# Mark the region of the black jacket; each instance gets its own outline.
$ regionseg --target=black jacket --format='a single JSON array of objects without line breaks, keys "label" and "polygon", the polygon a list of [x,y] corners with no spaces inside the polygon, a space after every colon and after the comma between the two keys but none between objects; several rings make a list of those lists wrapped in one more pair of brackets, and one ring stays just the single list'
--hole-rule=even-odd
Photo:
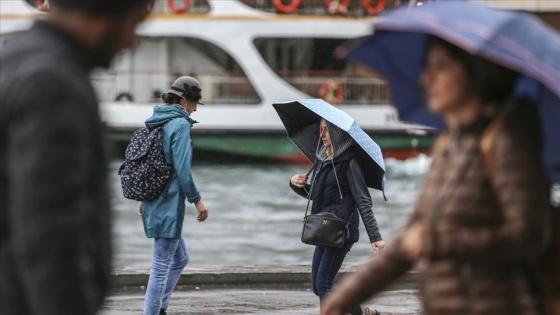
[{"label": "black jacket", "polygon": [[51,314],[87,315],[96,313],[101,306],[108,287],[111,257],[110,238],[110,213],[107,190],[107,167],[102,129],[96,97],[89,79],[93,59],[68,35],[47,22],[39,21],[30,30],[17,35],[5,43],[0,58],[0,167],[1,185],[0,222],[0,315]]},{"label": "black jacket", "polygon": [[[350,232],[349,237],[349,242],[357,242],[359,238],[359,222],[358,213],[362,217],[370,242],[374,242],[382,240],[375,217],[372,210],[372,201],[365,180],[362,170],[353,155],[351,149],[332,161],[326,161],[320,166],[321,161],[316,162],[314,166],[318,170],[314,178],[313,192],[310,197],[313,201],[311,213],[326,212],[334,213],[341,218],[345,220],[350,220],[349,229]],[[303,188],[293,186],[290,182],[290,187],[297,193],[306,198],[310,198],[309,193],[312,185],[308,184]],[[334,175],[335,170],[338,177]]]}]

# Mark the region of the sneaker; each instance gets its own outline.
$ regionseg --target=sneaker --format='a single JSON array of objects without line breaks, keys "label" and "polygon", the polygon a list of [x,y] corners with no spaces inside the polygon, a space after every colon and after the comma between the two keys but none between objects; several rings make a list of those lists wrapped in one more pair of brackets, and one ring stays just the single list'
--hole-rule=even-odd
[{"label": "sneaker", "polygon": [[364,315],[381,315],[381,314],[378,310],[374,309],[371,309],[367,307],[364,307],[362,313]]}]

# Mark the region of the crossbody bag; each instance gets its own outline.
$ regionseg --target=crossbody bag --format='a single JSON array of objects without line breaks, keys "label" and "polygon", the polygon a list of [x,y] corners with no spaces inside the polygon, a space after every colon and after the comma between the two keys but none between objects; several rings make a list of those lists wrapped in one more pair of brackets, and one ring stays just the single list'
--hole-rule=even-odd
[{"label": "crossbody bag", "polygon": [[[309,208],[316,176],[318,171],[316,168],[312,180],[305,213],[303,220],[303,225],[301,237],[301,241],[306,244],[324,246],[334,248],[342,248],[345,244],[349,236],[349,230],[348,226],[354,214],[354,210],[348,222],[344,220],[333,213],[326,212],[322,212],[315,214],[308,214]],[[323,161],[319,165],[318,170],[322,167]],[[309,174],[313,169],[313,168],[307,173]]]}]

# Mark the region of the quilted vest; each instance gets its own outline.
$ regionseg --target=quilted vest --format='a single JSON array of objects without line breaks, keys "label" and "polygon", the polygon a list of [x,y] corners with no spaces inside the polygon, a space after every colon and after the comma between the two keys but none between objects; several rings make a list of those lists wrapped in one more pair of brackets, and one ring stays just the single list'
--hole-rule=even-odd
[{"label": "quilted vest", "polygon": [[351,220],[349,227],[350,233],[348,242],[356,242],[359,238],[359,214],[356,208],[356,203],[351,192],[347,174],[350,162],[355,155],[352,150],[348,150],[333,161],[316,161],[315,166],[316,172],[314,176],[314,181],[312,195],[312,204],[311,213],[328,212],[333,213],[344,220]]}]

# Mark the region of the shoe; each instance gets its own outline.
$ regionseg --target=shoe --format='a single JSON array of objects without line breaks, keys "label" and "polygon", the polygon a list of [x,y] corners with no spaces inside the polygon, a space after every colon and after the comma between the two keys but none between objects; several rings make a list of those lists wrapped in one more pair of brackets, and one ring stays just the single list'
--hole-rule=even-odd
[{"label": "shoe", "polygon": [[378,310],[374,309],[373,310],[368,308],[369,307],[364,307],[362,313],[364,315],[381,315],[381,314]]},{"label": "shoe", "polygon": [[159,315],[167,315],[166,310],[167,309],[160,309]]}]

